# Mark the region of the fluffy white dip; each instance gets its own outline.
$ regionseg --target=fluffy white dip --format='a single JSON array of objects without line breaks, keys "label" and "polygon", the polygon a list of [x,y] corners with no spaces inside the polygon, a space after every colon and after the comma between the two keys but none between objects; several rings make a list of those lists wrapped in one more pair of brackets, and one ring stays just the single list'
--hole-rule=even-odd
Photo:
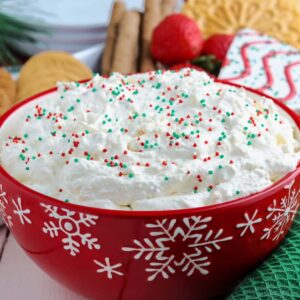
[{"label": "fluffy white dip", "polygon": [[181,209],[219,203],[255,193],[268,187],[296,168],[299,158],[299,133],[295,123],[285,112],[268,99],[251,95],[244,90],[216,83],[204,73],[189,68],[178,72],[154,72],[129,76],[114,74],[108,78],[96,76],[89,83],[59,83],[57,92],[49,94],[41,101],[37,100],[33,105],[24,107],[15,129],[1,142],[0,155],[1,162],[5,169],[19,181],[37,191],[62,200],[85,205],[113,209],[152,210]]}]

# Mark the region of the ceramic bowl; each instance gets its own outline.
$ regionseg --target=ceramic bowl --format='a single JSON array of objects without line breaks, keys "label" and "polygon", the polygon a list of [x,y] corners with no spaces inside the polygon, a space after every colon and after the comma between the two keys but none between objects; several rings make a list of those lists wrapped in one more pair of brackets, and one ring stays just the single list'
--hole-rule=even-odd
[{"label": "ceramic bowl", "polygon": [[[171,211],[136,212],[106,210],[65,203],[32,190],[11,177],[4,169],[0,166],[0,210],[7,225],[19,244],[35,263],[56,280],[67,287],[90,299],[111,300],[170,300],[192,300],[220,298],[229,293],[240,280],[268,256],[286,235],[299,206],[300,167],[297,168],[271,187],[256,194],[221,204],[197,208]],[[53,89],[15,106],[0,119],[0,139],[12,128],[14,119],[19,117],[23,107],[41,101],[47,94],[57,92]],[[292,117],[299,127],[300,122],[296,115],[282,104],[273,100]],[[253,97],[261,96],[248,89]]]}]

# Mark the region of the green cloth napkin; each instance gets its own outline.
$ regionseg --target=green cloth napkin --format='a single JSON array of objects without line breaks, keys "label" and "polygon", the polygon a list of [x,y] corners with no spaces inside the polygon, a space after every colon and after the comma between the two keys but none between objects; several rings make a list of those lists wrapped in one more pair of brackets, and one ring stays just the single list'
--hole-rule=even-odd
[{"label": "green cloth napkin", "polygon": [[300,214],[298,213],[293,225],[287,236],[281,244],[269,258],[246,278],[244,280],[226,300],[296,300],[300,300]]}]

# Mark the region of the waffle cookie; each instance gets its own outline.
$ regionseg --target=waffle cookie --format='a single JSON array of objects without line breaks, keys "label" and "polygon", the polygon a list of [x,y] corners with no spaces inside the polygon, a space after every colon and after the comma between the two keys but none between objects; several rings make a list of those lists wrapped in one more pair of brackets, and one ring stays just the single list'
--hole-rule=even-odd
[{"label": "waffle cookie", "polygon": [[271,0],[267,1],[257,0],[205,0],[188,0],[183,7],[183,13],[191,17],[197,21],[205,37],[218,33],[234,34],[242,28],[252,28],[272,36],[283,42],[289,43],[295,47],[300,48],[300,36],[299,32],[300,24],[300,14],[299,5],[296,0]]}]

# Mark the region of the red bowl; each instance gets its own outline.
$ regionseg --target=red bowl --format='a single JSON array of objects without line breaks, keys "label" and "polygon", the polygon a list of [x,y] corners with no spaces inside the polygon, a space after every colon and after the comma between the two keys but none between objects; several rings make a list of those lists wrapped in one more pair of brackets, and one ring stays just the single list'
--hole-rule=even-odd
[{"label": "red bowl", "polygon": [[[22,248],[39,266],[55,279],[69,288],[91,299],[114,300],[154,300],[188,300],[217,298],[228,294],[245,275],[267,257],[286,235],[299,206],[300,166],[271,187],[259,193],[225,203],[197,208],[169,211],[134,212],[106,210],[65,203],[32,190],[12,177],[0,166],[0,210],[7,225]],[[45,95],[57,91],[52,89],[15,106],[0,119],[0,135],[4,128],[9,128],[12,115],[29,102],[38,101]],[[274,102],[287,112],[300,128],[300,122],[296,114],[274,99]],[[253,96],[262,95],[248,89]]]}]

